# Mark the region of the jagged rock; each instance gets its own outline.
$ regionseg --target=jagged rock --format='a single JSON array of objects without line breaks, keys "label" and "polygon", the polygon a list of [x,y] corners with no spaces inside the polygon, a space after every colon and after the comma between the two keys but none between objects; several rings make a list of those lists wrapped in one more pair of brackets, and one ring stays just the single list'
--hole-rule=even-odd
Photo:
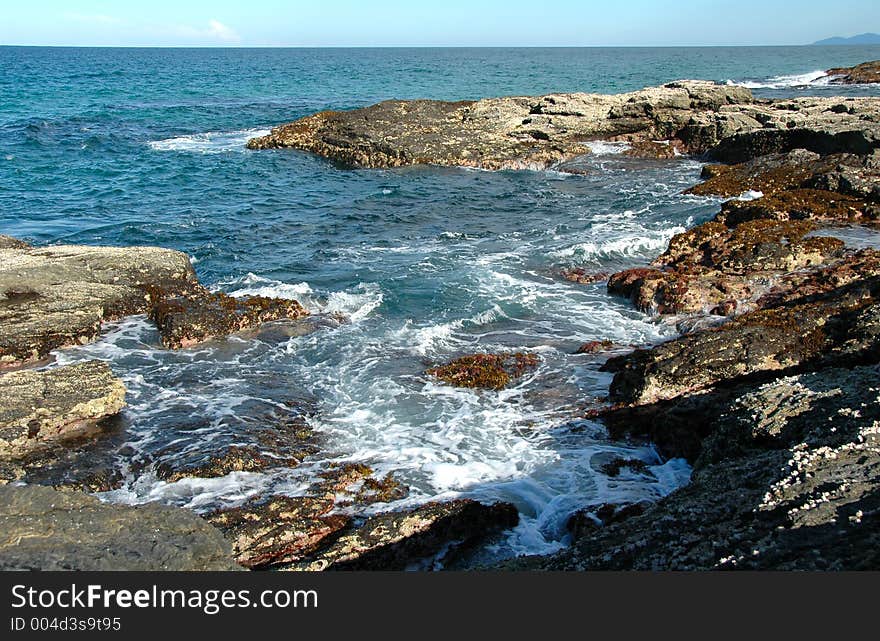
[{"label": "jagged rock", "polygon": [[91,361],[83,363],[44,370],[23,370],[0,375],[0,459],[20,459],[45,449],[52,444],[101,431],[100,420],[119,412],[125,406],[125,388],[121,380],[113,376],[109,367],[103,361]]},{"label": "jagged rock", "polygon": [[402,570],[417,561],[434,555],[450,544],[468,545],[500,530],[516,526],[519,514],[513,505],[502,503],[487,506],[471,500],[456,500],[442,503],[429,503],[411,510],[383,513],[369,518],[361,525],[343,534],[327,547],[316,552],[306,561],[291,564],[285,569],[296,570]]},{"label": "jagged rock", "polygon": [[836,238],[825,236],[807,236],[817,228],[813,222],[764,219],[746,220],[732,229],[719,222],[711,221],[673,237],[667,251],[655,260],[653,268],[636,268],[613,275],[608,282],[608,293],[629,297],[639,309],[665,314],[690,313],[713,313],[726,315],[754,308],[754,300],[769,290],[782,274],[828,264],[844,257],[844,243]]},{"label": "jagged rock", "polygon": [[503,389],[513,380],[522,376],[526,371],[537,367],[538,359],[537,355],[526,353],[514,353],[510,354],[475,354],[459,357],[447,364],[428,369],[426,373],[439,379],[445,383],[460,387],[494,389]]},{"label": "jagged rock", "polygon": [[232,561],[230,547],[219,532],[193,513],[183,509],[153,504],[132,507],[107,504],[80,492],[56,490],[39,486],[2,486],[0,490],[0,570],[65,570],[98,571],[103,570],[152,571],[159,570],[196,571],[241,569]]},{"label": "jagged rock", "polygon": [[689,194],[734,197],[749,191],[762,193],[766,198],[787,190],[803,188],[814,188],[840,192],[858,197],[870,196],[864,190],[848,189],[840,183],[839,178],[829,180],[828,176],[839,176],[840,172],[853,171],[863,176],[876,176],[878,172],[871,166],[875,156],[861,157],[850,154],[834,154],[825,156],[803,149],[797,149],[786,153],[773,153],[733,165],[706,165],[703,169],[703,182],[685,191]]},{"label": "jagged rock", "polygon": [[880,279],[874,276],[828,292],[795,300],[789,303],[744,314],[717,328],[684,336],[647,350],[637,350],[631,354],[611,359],[602,368],[615,373],[608,395],[612,402],[626,404],[647,404],[709,388],[721,382],[729,383],[742,377],[802,366],[861,361],[880,349],[877,336],[880,311],[875,299],[880,291]]},{"label": "jagged rock", "polygon": [[835,84],[867,84],[880,82],[880,61],[872,61],[859,64],[853,67],[835,68],[828,70],[827,75],[832,76],[831,82]]},{"label": "jagged rock", "polygon": [[339,514],[328,514],[334,507],[334,500],[305,497],[298,498],[277,496],[267,500],[257,500],[242,507],[217,511],[204,517],[232,541],[234,557],[243,566],[256,569],[299,561],[325,544],[350,523],[350,517]]},{"label": "jagged rock", "polygon": [[[510,97],[458,102],[390,100],[367,108],[341,112],[325,111],[273,129],[269,135],[249,141],[248,146],[253,149],[290,147],[312,152],[347,165],[370,167],[392,167],[414,164],[459,165],[489,169],[520,168],[543,168],[586,153],[585,141],[612,138],[636,143],[638,151],[651,141],[672,139],[687,126],[694,113],[703,112],[710,121],[714,112],[727,106],[751,104],[752,98],[749,90],[695,81],[683,81],[627,94],[613,95],[579,94],[557,94],[539,97]],[[716,143],[717,139],[708,138],[688,145],[689,150]],[[650,153],[657,156],[657,146],[653,146]]]},{"label": "jagged rock", "polygon": [[593,527],[570,548],[554,556],[513,561],[504,566],[509,569],[600,570],[686,570],[705,569],[844,570],[880,568],[880,408],[876,392],[880,387],[880,365],[829,369],[737,388],[725,398],[716,397],[711,404],[696,402],[685,409],[678,403],[667,403],[655,410],[654,421],[662,426],[671,412],[679,413],[676,423],[702,423],[708,428],[700,437],[691,483],[639,513],[601,527]]}]

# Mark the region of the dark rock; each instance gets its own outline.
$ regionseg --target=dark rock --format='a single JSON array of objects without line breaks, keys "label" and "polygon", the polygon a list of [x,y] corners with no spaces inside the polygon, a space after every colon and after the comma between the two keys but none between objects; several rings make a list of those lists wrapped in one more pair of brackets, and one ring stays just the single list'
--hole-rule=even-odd
[{"label": "dark rock", "polygon": [[0,492],[0,568],[6,570],[156,571],[161,570],[194,571],[240,570],[232,560],[229,545],[218,531],[194,514],[184,509],[151,504],[134,507],[101,503],[98,499],[79,492],[61,491],[39,486],[2,486]]},{"label": "dark rock", "polygon": [[416,561],[430,557],[452,544],[469,545],[493,533],[516,526],[519,514],[513,505],[502,503],[487,506],[470,500],[456,500],[442,503],[429,503],[411,510],[383,513],[369,518],[361,525],[345,533],[328,546],[312,555],[307,561],[291,564],[287,570],[403,570]]},{"label": "dark rock", "polygon": [[611,477],[616,477],[620,475],[621,470],[628,469],[634,472],[643,474],[648,472],[648,464],[638,459],[626,459],[618,457],[601,466],[599,471]]},{"label": "dark rock", "polygon": [[[715,398],[710,431],[703,435],[691,482],[641,513],[590,531],[575,542],[573,547],[553,556],[517,560],[504,565],[509,569],[622,570],[770,569],[775,570],[876,570],[880,565],[880,436],[880,401],[864,391],[880,389],[880,366],[833,369],[774,380],[762,385],[743,386],[726,399]],[[655,418],[662,424],[667,414],[660,408]]]},{"label": "dark rock", "polygon": [[837,170],[842,166],[862,168],[865,160],[850,154],[836,154],[823,157],[817,153],[799,148],[785,153],[770,153],[732,165],[708,165],[702,170],[705,181],[685,191],[687,194],[735,197],[749,191],[760,192],[767,196],[771,196],[785,190],[807,187],[819,177]]},{"label": "dark rock", "polygon": [[812,297],[797,299],[790,303],[745,314],[715,329],[687,335],[647,350],[637,350],[631,354],[611,359],[602,368],[616,373],[608,393],[612,403],[643,404],[671,398],[751,375],[809,365],[813,367],[834,362],[857,362],[872,355],[878,348],[875,316],[880,314],[875,298],[880,291],[880,278],[867,279]]},{"label": "dark rock", "polygon": [[630,517],[640,515],[653,504],[649,502],[643,502],[619,505],[607,503],[594,507],[584,509],[574,513],[566,523],[566,528],[572,537],[573,541],[592,535],[601,527],[620,522]]}]

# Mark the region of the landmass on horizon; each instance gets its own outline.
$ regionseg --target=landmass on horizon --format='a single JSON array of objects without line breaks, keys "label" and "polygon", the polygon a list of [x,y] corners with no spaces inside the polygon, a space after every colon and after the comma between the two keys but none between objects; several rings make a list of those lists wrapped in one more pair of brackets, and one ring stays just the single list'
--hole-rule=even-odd
[{"label": "landmass on horizon", "polygon": [[880,45],[880,34],[874,33],[865,33],[854,36],[846,37],[836,36],[817,41],[812,44],[815,46],[840,45]]}]

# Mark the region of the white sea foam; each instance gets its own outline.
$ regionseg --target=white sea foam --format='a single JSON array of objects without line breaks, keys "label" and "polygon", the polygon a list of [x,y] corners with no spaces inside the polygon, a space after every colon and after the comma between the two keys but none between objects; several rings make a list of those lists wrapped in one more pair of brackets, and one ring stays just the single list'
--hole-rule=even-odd
[{"label": "white sea foam", "polygon": [[263,277],[249,272],[245,277],[221,283],[233,297],[260,296],[297,300],[310,310],[329,314],[336,313],[345,315],[350,321],[359,321],[367,317],[383,303],[383,294],[377,283],[360,283],[349,291],[330,292],[324,295],[314,291],[307,282],[289,283]]},{"label": "white sea foam", "polygon": [[567,248],[555,251],[552,255],[562,258],[574,258],[583,263],[595,262],[603,259],[614,258],[629,258],[654,255],[661,253],[665,250],[671,238],[677,234],[684,232],[686,228],[679,226],[675,226],[663,230],[651,231],[605,240],[590,241],[579,243]]},{"label": "white sea foam", "polygon": [[735,198],[735,200],[742,201],[751,201],[759,199],[763,197],[764,193],[760,191],[752,190],[748,190]]},{"label": "white sea foam", "polygon": [[148,146],[155,151],[170,151],[209,154],[225,153],[245,150],[247,141],[251,138],[268,134],[269,130],[256,128],[226,132],[208,132],[185,135],[166,139],[147,142]]},{"label": "white sea foam", "polygon": [[785,75],[773,77],[763,80],[748,80],[736,81],[728,80],[726,84],[734,86],[739,86],[751,89],[779,89],[812,86],[823,86],[828,84],[832,77],[822,70],[818,70],[807,73],[791,75]]},{"label": "white sea foam", "polygon": [[623,142],[595,141],[586,143],[593,155],[619,155],[632,147],[628,144]]}]

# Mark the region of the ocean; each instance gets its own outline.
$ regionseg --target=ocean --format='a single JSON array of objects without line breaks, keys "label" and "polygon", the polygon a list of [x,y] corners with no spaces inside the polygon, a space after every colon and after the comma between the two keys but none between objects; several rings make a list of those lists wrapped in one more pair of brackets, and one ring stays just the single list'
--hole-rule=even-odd
[{"label": "ocean", "polygon": [[[328,463],[363,462],[410,485],[407,499],[366,509],[381,510],[458,496],[511,501],[521,510],[521,525],[478,552],[480,561],[558,550],[567,544],[566,521],[574,510],[591,505],[659,498],[688,481],[690,469],[684,460],[663,460],[653,448],[610,441],[601,425],[582,417],[606,395],[610,376],[598,370],[602,359],[573,353],[586,340],[611,340],[619,346],[648,345],[677,335],[676,324],[639,313],[628,302],[607,296],[604,284],[577,285],[559,277],[565,267],[612,271],[646,263],[663,251],[671,236],[714,215],[720,201],[680,194],[699,179],[701,161],[690,158],[656,161],[626,158],[612,145],[597,145],[581,162],[585,175],[527,171],[488,172],[453,168],[415,167],[392,170],[353,170],[295,151],[247,151],[245,141],[271,127],[320,110],[357,108],[388,98],[458,99],[557,92],[624,92],[687,77],[746,85],[758,96],[879,95],[880,87],[831,87],[821,70],[880,58],[880,47],[837,47],[554,49],[120,49],[0,47],[0,232],[41,244],[159,245],[187,252],[204,284],[235,295],[258,294],[297,298],[319,317],[347,319],[304,335],[240,336],[173,353],[160,348],[156,330],[141,316],[108,325],[97,343],[56,353],[57,364],[99,357],[128,385],[128,404],[117,464],[126,477],[121,488],[100,495],[103,500],[131,503],[159,500],[205,512],[259,495],[302,493]],[[167,483],[155,473],[159,465],[186,457],[207,457],[224,445],[256,443],[267,421],[304,420],[322,437],[321,451],[300,467]],[[540,367],[501,393],[447,388],[424,374],[426,368],[466,352],[535,351]],[[617,456],[642,459],[649,467],[608,477],[601,467]]]}]

